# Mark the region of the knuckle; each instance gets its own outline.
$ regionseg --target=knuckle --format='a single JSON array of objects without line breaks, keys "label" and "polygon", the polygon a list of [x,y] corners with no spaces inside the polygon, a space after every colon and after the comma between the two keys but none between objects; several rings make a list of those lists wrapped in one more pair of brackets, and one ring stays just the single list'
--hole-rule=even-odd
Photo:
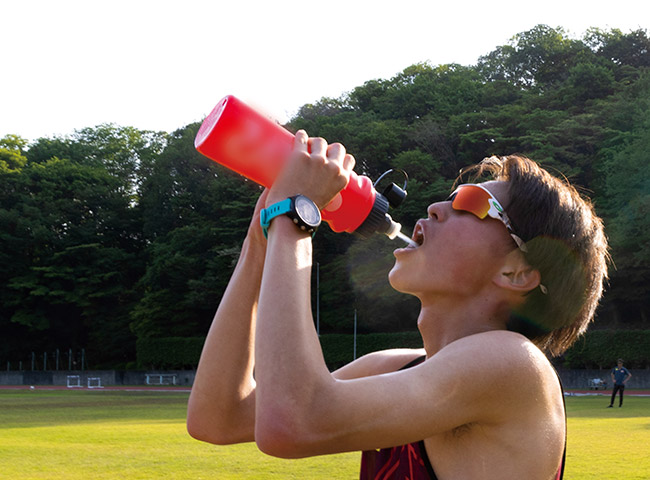
[{"label": "knuckle", "polygon": [[338,155],[344,156],[346,152],[346,148],[340,143],[337,142],[332,144],[331,143],[330,147],[333,152]]},{"label": "knuckle", "polygon": [[327,172],[329,176],[338,177],[338,176],[342,175],[342,169],[340,164],[335,162],[328,162],[325,166]]}]

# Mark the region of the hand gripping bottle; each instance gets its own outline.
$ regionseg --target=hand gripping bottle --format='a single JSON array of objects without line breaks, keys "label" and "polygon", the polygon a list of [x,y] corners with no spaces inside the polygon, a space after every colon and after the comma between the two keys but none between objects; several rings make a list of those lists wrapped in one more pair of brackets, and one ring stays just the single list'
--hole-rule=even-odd
[{"label": "hand gripping bottle", "polygon": [[[261,185],[268,187],[272,185],[287,159],[293,147],[294,135],[233,96],[226,96],[217,105],[203,122],[195,139],[195,148],[207,157]],[[351,172],[349,183],[322,211],[322,217],[330,226],[333,231],[355,233],[365,238],[376,232],[383,233],[392,239],[401,234],[401,225],[393,221],[388,213],[389,201],[375,190],[370,179]]]}]

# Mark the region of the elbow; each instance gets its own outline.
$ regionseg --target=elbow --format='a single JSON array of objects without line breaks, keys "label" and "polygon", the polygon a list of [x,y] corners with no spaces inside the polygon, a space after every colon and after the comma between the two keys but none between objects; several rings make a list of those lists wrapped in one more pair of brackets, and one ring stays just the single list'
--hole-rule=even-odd
[{"label": "elbow", "polygon": [[189,435],[194,439],[204,442],[217,445],[228,445],[250,441],[253,439],[248,433],[247,422],[242,419],[231,421],[227,421],[222,417],[217,417],[206,412],[188,407],[186,422],[186,428]]},{"label": "elbow", "polygon": [[224,437],[219,434],[220,428],[208,427],[200,416],[188,411],[186,422],[186,428],[188,433],[193,439],[208,443],[219,445],[223,445],[228,443]]},{"label": "elbow", "polygon": [[194,439],[209,443],[219,443],[218,439],[215,435],[211,434],[215,429],[209,426],[205,418],[207,413],[201,406],[200,402],[191,394],[188,404],[186,422],[186,429],[189,435]]},{"label": "elbow", "polygon": [[188,414],[186,422],[186,426],[187,432],[193,439],[210,443],[212,443],[206,433],[201,427],[199,423],[198,423]]},{"label": "elbow", "polygon": [[268,392],[261,396],[259,388],[257,398],[254,436],[256,444],[261,451],[271,456],[290,459],[307,457],[329,453],[333,453],[336,449],[336,429],[333,425],[332,404],[332,395],[325,385],[320,388],[304,389],[297,393],[290,394],[285,391]]},{"label": "elbow", "polygon": [[230,445],[244,441],[237,436],[232,434],[230,430],[214,424],[206,424],[206,422],[198,421],[189,414],[186,423],[186,428],[188,433],[193,439],[204,442],[216,445]]},{"label": "elbow", "polygon": [[302,458],[312,455],[310,447],[313,443],[313,435],[308,434],[308,430],[305,425],[294,412],[287,411],[287,409],[280,411],[277,410],[273,411],[268,411],[263,414],[257,416],[255,428],[255,441],[259,449],[264,453],[268,455],[280,458]]},{"label": "elbow", "polygon": [[197,409],[196,402],[191,395],[187,406],[186,424],[186,429],[188,434],[193,438],[197,440],[204,441],[204,436],[203,431],[201,427],[201,416]]}]

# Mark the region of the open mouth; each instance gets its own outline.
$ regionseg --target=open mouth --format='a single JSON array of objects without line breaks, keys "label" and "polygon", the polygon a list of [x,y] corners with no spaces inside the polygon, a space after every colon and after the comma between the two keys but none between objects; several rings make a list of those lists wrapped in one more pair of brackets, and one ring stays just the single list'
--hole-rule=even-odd
[{"label": "open mouth", "polygon": [[417,246],[409,246],[409,248],[416,248],[424,244],[424,235],[423,230],[420,224],[416,224],[411,240],[417,244]]}]

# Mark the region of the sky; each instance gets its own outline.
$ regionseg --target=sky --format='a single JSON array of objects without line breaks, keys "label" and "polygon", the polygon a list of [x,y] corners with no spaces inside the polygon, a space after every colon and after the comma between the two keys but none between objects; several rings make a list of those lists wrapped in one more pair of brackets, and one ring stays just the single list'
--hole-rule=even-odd
[{"label": "sky", "polygon": [[316,102],[323,97],[338,97],[372,79],[389,79],[414,63],[475,65],[479,57],[538,24],[564,28],[572,38],[581,38],[588,28],[619,29],[625,33],[640,28],[650,30],[650,1],[642,0],[611,1],[555,0],[532,2],[519,1],[329,0],[325,1],[263,0],[0,0],[0,138],[12,133],[31,141],[42,137],[65,136],[83,128],[108,123],[148,130],[171,132],[190,123],[202,120],[222,97],[231,93],[281,122],[289,120],[303,104]]}]

